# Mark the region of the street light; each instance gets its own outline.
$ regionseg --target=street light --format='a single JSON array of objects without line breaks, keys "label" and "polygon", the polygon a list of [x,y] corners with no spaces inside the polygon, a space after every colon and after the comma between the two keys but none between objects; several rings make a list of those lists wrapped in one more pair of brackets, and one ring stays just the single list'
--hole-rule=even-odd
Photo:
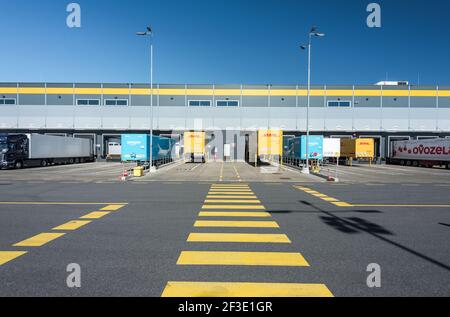
[{"label": "street light", "polygon": [[323,37],[326,35],[317,31],[317,27],[313,26],[310,32],[309,31],[308,45],[302,45],[300,46],[302,50],[308,49],[308,75],[307,104],[306,133],[307,133],[306,138],[306,166],[302,170],[302,174],[310,174],[309,165],[309,141],[310,131],[309,120],[310,106],[311,84],[311,45],[312,37]]},{"label": "street light", "polygon": [[153,31],[151,27],[149,26],[148,25],[145,32],[137,32],[136,35],[141,36],[149,36],[150,38],[150,87],[151,91],[150,112],[150,121],[150,165],[149,170],[150,168],[150,173],[154,172],[156,170],[154,166],[153,165],[153,123],[154,119],[153,114]]}]

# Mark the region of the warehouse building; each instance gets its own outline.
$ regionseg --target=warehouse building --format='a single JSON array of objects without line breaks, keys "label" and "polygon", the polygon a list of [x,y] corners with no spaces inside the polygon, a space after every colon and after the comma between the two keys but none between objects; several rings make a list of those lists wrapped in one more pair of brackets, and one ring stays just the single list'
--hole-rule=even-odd
[{"label": "warehouse building", "polygon": [[[149,84],[75,84],[53,83],[0,83],[0,133],[40,133],[93,138],[98,157],[107,157],[108,142],[117,142],[123,133],[143,133],[148,132],[153,112],[153,128],[157,134],[182,136],[184,131],[198,130],[207,131],[208,156],[223,159],[225,143],[231,151],[230,160],[250,159],[256,152],[256,132],[260,129],[282,129],[285,135],[303,135],[306,130],[307,98],[307,87],[291,85],[280,86],[270,85],[183,85],[165,84],[155,85],[153,91],[153,107],[151,107],[151,92]],[[450,86],[444,87],[374,85],[370,86],[313,86],[311,91],[310,114],[311,133],[334,137],[373,137],[376,142],[376,155],[380,160],[390,155],[389,141],[416,138],[450,137]]]}]

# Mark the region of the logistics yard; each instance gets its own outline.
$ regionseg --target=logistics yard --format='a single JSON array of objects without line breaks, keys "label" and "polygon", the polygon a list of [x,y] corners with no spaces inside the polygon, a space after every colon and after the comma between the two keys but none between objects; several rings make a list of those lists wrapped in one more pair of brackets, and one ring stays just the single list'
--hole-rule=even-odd
[{"label": "logistics yard", "polygon": [[[450,176],[448,170],[405,167],[372,167],[375,172],[367,173],[368,167],[340,167],[350,174],[340,183],[331,183],[313,175],[304,175],[297,171],[262,170],[245,163],[176,164],[161,169],[154,175],[122,182],[117,179],[102,183],[98,181],[103,171],[108,174],[105,164],[90,163],[81,165],[1,171],[0,214],[0,274],[1,278],[0,295],[54,296],[199,296],[277,296],[446,296],[450,290],[449,215],[450,201],[447,194],[450,187]],[[66,266],[76,262],[82,267],[82,288],[71,289],[66,286]],[[383,273],[382,288],[368,288],[366,267],[371,263],[380,264]],[[376,175],[383,170],[383,183],[373,184],[370,175]],[[65,179],[52,179],[47,176],[65,170]],[[399,183],[399,174],[408,176],[407,182]],[[258,292],[248,283],[258,283]],[[118,169],[112,162],[111,171]],[[214,285],[222,286],[220,291]]]},{"label": "logistics yard", "polygon": [[[6,47],[0,51],[0,169],[0,297],[145,297],[146,312],[161,308],[165,313],[192,312],[208,315],[217,312],[277,312],[288,308],[304,314],[305,308],[331,308],[336,314],[337,297],[448,297],[450,293],[450,46],[448,41],[450,1],[386,1],[349,1],[135,0],[132,6],[128,1],[1,1],[0,31]],[[344,311],[364,314],[368,307],[383,310],[385,305],[369,305],[358,311],[353,303]]]}]

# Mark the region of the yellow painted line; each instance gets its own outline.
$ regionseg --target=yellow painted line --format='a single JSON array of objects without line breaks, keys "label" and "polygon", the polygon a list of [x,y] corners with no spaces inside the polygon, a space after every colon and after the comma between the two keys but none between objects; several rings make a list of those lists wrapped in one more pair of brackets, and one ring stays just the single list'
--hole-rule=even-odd
[{"label": "yellow painted line", "polygon": [[264,212],[200,212],[198,217],[271,217],[270,213]]},{"label": "yellow painted line", "polygon": [[340,200],[330,197],[326,197],[328,198],[324,198],[322,199],[328,202],[337,202]]},{"label": "yellow painted line", "polygon": [[340,201],[336,202],[330,202],[333,204],[339,207],[353,207],[354,205],[344,202],[339,202]]},{"label": "yellow painted line", "polygon": [[305,193],[312,194],[321,194],[319,192],[315,191],[308,190],[304,192],[307,192]]},{"label": "yellow painted line", "polygon": [[167,283],[161,297],[226,297],[230,298],[235,297],[269,298],[282,297],[334,297],[331,292],[324,284],[305,284],[283,283],[241,283],[219,282],[175,282],[171,281]]},{"label": "yellow painted line", "polygon": [[220,189],[218,188],[214,189],[214,188],[209,191],[222,192],[252,192],[252,190],[248,189],[244,189],[228,188],[220,188]]},{"label": "yellow painted line", "polygon": [[211,190],[218,190],[229,189],[233,190],[237,189],[249,191],[251,190],[250,188],[242,187],[236,187],[232,186],[234,187],[211,187]]},{"label": "yellow painted line", "polygon": [[[0,205],[110,205],[120,205],[117,203],[94,203],[84,202],[0,202]],[[120,203],[121,207],[127,205],[127,203]]]},{"label": "yellow painted line", "polygon": [[265,207],[261,205],[250,206],[248,205],[205,205],[201,208],[204,209],[222,209],[226,210],[233,209],[240,209],[259,210],[265,210]]},{"label": "yellow painted line", "polygon": [[183,251],[178,260],[177,265],[231,265],[254,266],[275,266],[298,267],[309,267],[308,263],[300,253],[265,252],[221,252],[215,251],[211,252],[205,251]]},{"label": "yellow painted line", "polygon": [[109,212],[92,212],[84,216],[80,217],[80,219],[98,219],[103,217],[111,213]]},{"label": "yellow painted line", "polygon": [[226,227],[247,228],[279,228],[279,225],[274,221],[196,221],[194,225],[194,227]]},{"label": "yellow painted line", "polygon": [[101,209],[101,211],[116,211],[124,207],[124,205],[109,205]]},{"label": "yellow painted line", "polygon": [[354,207],[404,207],[415,208],[413,207],[422,208],[450,208],[450,205],[438,205],[410,204],[352,204],[349,206]]},{"label": "yellow painted line", "polygon": [[288,237],[284,234],[254,234],[232,233],[191,233],[188,238],[186,242],[218,242],[225,243],[223,242],[246,243],[291,243]]},{"label": "yellow painted line", "polygon": [[223,198],[228,199],[232,198],[245,199],[257,199],[257,196],[242,196],[224,195],[209,195],[208,194],[207,199],[219,199]]},{"label": "yellow painted line", "polygon": [[259,200],[231,200],[233,199],[219,200],[215,199],[213,200],[205,200],[205,203],[244,203],[255,204],[259,204],[262,202]]},{"label": "yellow painted line", "polygon": [[76,230],[92,222],[93,221],[85,220],[74,220],[61,225],[54,228],[51,230],[67,230],[71,231],[72,230]]},{"label": "yellow painted line", "polygon": [[321,198],[327,198],[328,196],[324,194],[313,194],[313,196]]},{"label": "yellow painted line", "polygon": [[250,185],[246,184],[241,184],[243,183],[236,184],[228,183],[230,184],[224,183],[222,184],[213,184],[210,186],[247,186],[247,187]]},{"label": "yellow painted line", "polygon": [[20,251],[0,251],[0,266],[1,266],[23,255],[27,253],[28,252]]},{"label": "yellow painted line", "polygon": [[240,192],[220,191],[211,191],[207,194],[210,195],[255,195],[254,193],[250,191],[251,192]]},{"label": "yellow painted line", "polygon": [[22,241],[13,245],[16,247],[39,247],[44,245],[66,234],[64,233],[42,233]]}]

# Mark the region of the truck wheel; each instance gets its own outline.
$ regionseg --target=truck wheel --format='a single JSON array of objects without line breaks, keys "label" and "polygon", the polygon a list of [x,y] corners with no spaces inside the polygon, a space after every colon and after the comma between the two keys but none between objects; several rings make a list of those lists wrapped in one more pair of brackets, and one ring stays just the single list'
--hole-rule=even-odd
[{"label": "truck wheel", "polygon": [[413,161],[413,166],[415,167],[419,166],[419,162],[417,161]]},{"label": "truck wheel", "polygon": [[405,161],[403,160],[401,160],[400,163],[401,166],[404,166],[405,165]]},{"label": "truck wheel", "polygon": [[446,168],[450,170],[450,162],[446,164]]},{"label": "truck wheel", "polygon": [[16,169],[22,169],[23,167],[23,163],[21,161],[17,161],[14,166],[15,166]]},{"label": "truck wheel", "polygon": [[46,160],[42,160],[40,164],[42,168],[43,167],[45,167],[49,164],[48,163]]}]

